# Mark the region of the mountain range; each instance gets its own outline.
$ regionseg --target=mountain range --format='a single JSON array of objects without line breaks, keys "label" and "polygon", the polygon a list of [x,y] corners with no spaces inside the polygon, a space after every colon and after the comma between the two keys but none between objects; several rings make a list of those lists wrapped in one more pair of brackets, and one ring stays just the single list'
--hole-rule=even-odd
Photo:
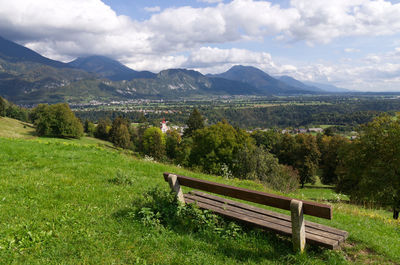
[{"label": "mountain range", "polygon": [[93,100],[107,102],[114,100],[120,101],[140,98],[161,99],[169,99],[186,98],[202,96],[249,95],[261,96],[278,95],[320,94],[335,90],[334,92],[345,92],[339,88],[313,83],[304,83],[288,76],[274,78],[261,70],[251,66],[234,66],[225,73],[210,75],[204,75],[197,71],[184,69],[166,69],[157,74],[147,71],[136,71],[115,60],[102,56],[91,56],[78,58],[70,63],[65,63],[49,59],[23,46],[0,37],[0,96],[16,103],[29,105],[41,103],[55,103],[59,102],[80,103],[89,102]]}]

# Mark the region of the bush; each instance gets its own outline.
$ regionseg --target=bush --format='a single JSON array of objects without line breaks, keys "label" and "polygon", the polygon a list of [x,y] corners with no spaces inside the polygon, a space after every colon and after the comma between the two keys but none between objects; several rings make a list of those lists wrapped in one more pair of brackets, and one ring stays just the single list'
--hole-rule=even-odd
[{"label": "bush", "polygon": [[202,210],[192,204],[186,205],[182,205],[177,202],[174,194],[158,188],[154,188],[145,192],[143,200],[133,203],[138,206],[129,214],[144,225],[154,227],[160,229],[171,229],[193,233],[199,233],[213,237],[218,236],[224,238],[231,238],[240,237],[242,234],[242,228],[233,222],[227,221],[223,218],[207,210]]}]

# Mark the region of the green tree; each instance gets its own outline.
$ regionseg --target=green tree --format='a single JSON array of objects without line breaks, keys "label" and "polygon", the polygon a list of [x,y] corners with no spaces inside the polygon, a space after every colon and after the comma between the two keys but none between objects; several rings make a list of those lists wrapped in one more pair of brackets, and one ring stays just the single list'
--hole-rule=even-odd
[{"label": "green tree", "polygon": [[191,151],[193,144],[193,139],[190,137],[185,137],[187,138],[183,138],[178,146],[178,147],[176,155],[176,160],[175,158],[176,163],[182,166],[189,167],[190,165],[190,157]]},{"label": "green tree", "polygon": [[160,128],[156,127],[149,127],[144,131],[143,138],[143,145],[144,153],[158,160],[160,160],[164,158],[165,154],[165,138]]},{"label": "green tree", "polygon": [[275,154],[278,152],[277,147],[279,143],[282,136],[283,135],[279,132],[272,129],[270,130],[264,131],[258,130],[254,131],[251,135],[251,137],[255,139],[257,147],[258,146],[262,146],[265,148],[269,151]]},{"label": "green tree", "polygon": [[295,163],[293,166],[299,173],[301,186],[304,187],[304,183],[315,182],[315,175],[318,168],[320,155],[320,151],[319,151],[315,136],[308,134],[299,134],[295,136],[296,140],[296,158]]},{"label": "green tree", "polygon": [[376,118],[371,122],[360,128],[359,133],[359,137],[341,153],[340,166],[338,170],[339,179],[337,187],[338,191],[348,194],[352,200],[360,202],[368,202],[372,204],[391,206],[393,210],[393,216],[396,220],[399,214],[400,206],[400,117],[399,113],[395,119],[387,115]]},{"label": "green tree", "polygon": [[166,153],[168,157],[169,158],[174,160],[175,158],[176,160],[179,150],[179,146],[181,142],[181,137],[178,131],[174,129],[170,130],[168,130],[166,134]]},{"label": "green tree", "polygon": [[254,145],[245,145],[237,154],[234,167],[233,174],[236,178],[258,180],[265,184],[270,188],[284,192],[289,192],[297,189],[299,181],[299,178],[296,172],[290,168],[279,163],[277,158],[262,147],[258,147]]},{"label": "green tree", "polygon": [[196,130],[193,135],[193,145],[190,156],[190,166],[198,166],[206,172],[216,174],[222,174],[221,169],[227,166],[229,170],[232,170],[235,156],[240,149],[247,144],[253,144],[253,139],[250,138],[249,134],[241,130],[235,130],[231,125],[226,122],[220,122],[216,124],[202,129]]},{"label": "green tree", "polygon": [[323,184],[337,184],[338,178],[336,170],[338,166],[339,160],[338,156],[341,149],[345,148],[345,145],[349,144],[349,140],[345,138],[338,135],[332,136],[322,135],[318,137],[318,144],[321,155],[319,165],[322,171],[322,173],[320,177]]},{"label": "green tree", "polygon": [[186,122],[187,127],[184,131],[184,137],[191,137],[194,132],[194,131],[204,128],[204,119],[200,112],[199,112],[197,108],[194,108],[188,119],[187,124]]},{"label": "green tree", "polygon": [[300,177],[300,182],[303,188],[305,183],[315,182],[315,176],[318,165],[320,154],[315,136],[308,134],[298,134],[294,137],[288,134],[283,135],[277,148],[279,150],[278,153],[279,162],[293,167],[296,171],[297,170]]},{"label": "green tree", "polygon": [[61,137],[64,138],[80,138],[83,134],[83,127],[81,123],[78,118],[76,118],[74,114],[66,103],[60,103],[53,105],[47,105],[41,104],[36,107],[33,111],[34,123],[36,126],[36,131],[39,136]]},{"label": "green tree", "polygon": [[136,127],[130,127],[131,141],[134,145],[135,146],[135,150],[139,152],[144,153],[143,141],[143,137],[144,133],[149,126],[149,124],[147,123],[143,123]]},{"label": "green tree", "polygon": [[95,133],[96,129],[96,128],[95,124],[86,119],[84,125],[84,132],[89,136],[93,137]]},{"label": "green tree", "polygon": [[117,117],[113,122],[109,133],[109,137],[111,141],[115,146],[127,149],[131,146],[131,137],[128,129],[129,125],[128,121],[124,119],[121,117]]},{"label": "green tree", "polygon": [[2,117],[6,116],[6,112],[7,106],[8,105],[6,100],[1,97],[0,98],[0,117]]},{"label": "green tree", "polygon": [[108,119],[100,119],[98,123],[94,134],[96,138],[107,140],[109,139],[109,133],[111,129],[111,121]]}]

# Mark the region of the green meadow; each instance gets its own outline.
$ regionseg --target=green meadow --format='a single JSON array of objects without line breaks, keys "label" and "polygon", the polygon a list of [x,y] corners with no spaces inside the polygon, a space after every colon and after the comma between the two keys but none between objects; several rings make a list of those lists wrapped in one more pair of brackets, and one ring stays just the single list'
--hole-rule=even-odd
[{"label": "green meadow", "polygon": [[[275,192],[258,183],[229,179],[189,171],[179,167],[136,158],[133,154],[112,148],[109,143],[88,137],[77,140],[35,138],[32,126],[9,119],[0,118],[0,264],[354,264],[400,264],[400,221],[391,220],[391,212],[384,209],[370,209],[349,204],[346,196],[336,193],[329,187],[319,185],[306,187],[288,195],[298,198],[314,200],[331,204],[334,210],[334,220],[320,220],[306,216],[306,219],[315,221],[348,231],[350,235],[341,250],[333,251],[309,246],[304,254],[293,253],[289,238],[243,226],[198,210],[189,211],[167,206],[159,213],[160,207],[168,204],[168,185],[162,177],[162,172],[170,172],[267,192]],[[163,217],[165,211],[176,211],[174,220]]]}]

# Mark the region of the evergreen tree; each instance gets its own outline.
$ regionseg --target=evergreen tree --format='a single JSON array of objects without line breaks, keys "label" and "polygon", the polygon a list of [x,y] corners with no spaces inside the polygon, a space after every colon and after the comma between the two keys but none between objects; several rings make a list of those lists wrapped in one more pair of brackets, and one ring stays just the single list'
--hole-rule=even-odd
[{"label": "evergreen tree", "polygon": [[113,142],[115,146],[123,148],[129,148],[131,144],[130,140],[131,138],[128,128],[129,124],[128,121],[120,117],[119,117],[114,120],[109,134],[111,142]]},{"label": "evergreen tree", "polygon": [[166,134],[166,153],[169,159],[176,159],[177,157],[179,146],[179,145],[181,142],[181,137],[178,131],[173,129],[172,130],[168,130]]},{"label": "evergreen tree", "polygon": [[109,132],[111,128],[111,121],[108,119],[100,119],[97,125],[95,132],[95,137],[100,139],[107,140],[109,139]]},{"label": "evergreen tree", "polygon": [[194,108],[188,119],[187,124],[186,122],[187,127],[184,132],[184,137],[191,137],[196,130],[204,128],[205,124],[204,123],[204,118],[200,113],[197,108]]},{"label": "evergreen tree", "polygon": [[0,117],[2,117],[6,116],[7,102],[6,100],[1,97],[0,98]]}]

